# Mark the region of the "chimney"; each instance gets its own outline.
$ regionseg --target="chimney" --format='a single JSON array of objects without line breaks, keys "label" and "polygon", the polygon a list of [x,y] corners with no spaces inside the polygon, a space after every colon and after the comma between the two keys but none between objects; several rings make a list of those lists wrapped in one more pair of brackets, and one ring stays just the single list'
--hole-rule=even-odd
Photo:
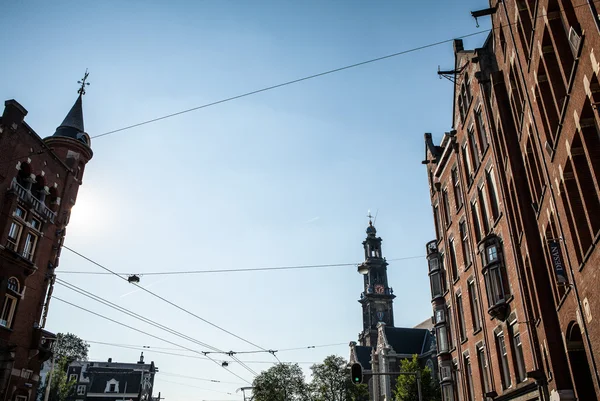
[{"label": "chimney", "polygon": [[2,117],[2,124],[6,127],[15,129],[19,125],[23,122],[25,117],[28,113],[26,109],[15,100],[11,99],[5,101],[5,108]]},{"label": "chimney", "polygon": [[142,364],[144,363],[144,359],[143,352],[141,352],[140,359],[138,362],[138,364]]},{"label": "chimney", "polygon": [[455,39],[453,42],[454,52],[455,54],[464,50],[463,41],[462,39]]},{"label": "chimney", "polygon": [[108,363],[112,363],[112,358],[108,358]]}]

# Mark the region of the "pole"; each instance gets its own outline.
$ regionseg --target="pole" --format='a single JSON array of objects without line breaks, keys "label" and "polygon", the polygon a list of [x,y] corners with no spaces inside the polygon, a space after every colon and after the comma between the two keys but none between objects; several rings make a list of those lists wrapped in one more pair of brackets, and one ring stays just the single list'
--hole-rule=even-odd
[{"label": "pole", "polygon": [[420,372],[417,372],[416,378],[417,380],[418,399],[420,401],[422,401],[422,395],[421,380],[421,376]]},{"label": "pole", "polygon": [[[45,390],[44,401],[48,401],[50,392],[51,384],[55,366],[55,357],[56,353],[54,350],[52,358],[51,368],[48,374],[48,378],[46,388]],[[55,351],[58,346],[59,342],[58,334],[57,336],[55,346]]]}]

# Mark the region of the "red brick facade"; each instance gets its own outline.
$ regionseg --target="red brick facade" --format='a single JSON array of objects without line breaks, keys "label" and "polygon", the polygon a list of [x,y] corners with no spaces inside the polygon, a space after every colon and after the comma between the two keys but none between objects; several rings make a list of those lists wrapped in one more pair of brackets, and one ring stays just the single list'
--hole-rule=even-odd
[{"label": "red brick facade", "polygon": [[43,329],[47,314],[55,270],[59,263],[60,251],[69,219],[70,209],[74,205],[85,165],[92,158],[92,152],[88,145],[79,140],[63,136],[51,136],[42,140],[24,121],[27,111],[14,100],[5,101],[5,108],[0,121],[0,400],[30,401],[35,400],[41,363],[51,356],[50,348],[54,335]]},{"label": "red brick facade", "polygon": [[426,162],[438,238],[427,245],[443,394],[446,400],[477,400],[488,399],[597,400],[600,396],[598,351],[600,347],[600,299],[591,292],[599,283],[600,252],[596,247],[600,234],[600,83],[600,24],[593,2],[560,0],[490,2],[493,31],[480,49],[465,51],[460,40],[455,42],[455,86],[453,128],[437,147],[426,133]]}]

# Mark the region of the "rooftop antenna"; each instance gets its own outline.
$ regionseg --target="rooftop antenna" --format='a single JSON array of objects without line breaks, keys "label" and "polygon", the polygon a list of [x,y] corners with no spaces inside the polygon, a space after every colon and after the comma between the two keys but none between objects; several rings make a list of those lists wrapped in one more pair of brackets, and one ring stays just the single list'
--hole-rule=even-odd
[{"label": "rooftop antenna", "polygon": [[376,211],[375,218],[374,216],[373,224],[374,224],[376,223],[377,215],[378,217],[379,207]]},{"label": "rooftop antenna", "polygon": [[371,212],[370,208],[368,211],[368,215],[367,216],[369,219],[369,224],[372,225],[372,221],[373,217],[371,213]]}]

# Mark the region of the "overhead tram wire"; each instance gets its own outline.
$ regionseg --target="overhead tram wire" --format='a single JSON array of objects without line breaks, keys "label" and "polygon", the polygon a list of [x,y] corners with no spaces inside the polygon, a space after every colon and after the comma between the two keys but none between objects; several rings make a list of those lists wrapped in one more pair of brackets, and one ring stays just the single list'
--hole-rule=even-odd
[{"label": "overhead tram wire", "polygon": [[[56,283],[87,297],[103,304],[121,312],[145,323],[157,328],[168,332],[183,339],[190,341],[219,353],[219,349],[208,344],[200,341],[161,324],[129,310],[92,293],[65,281],[57,277],[56,279]],[[202,353],[206,355],[206,352],[202,351]]]},{"label": "overhead tram wire", "polygon": [[[213,350],[215,352],[224,353],[217,348],[205,343],[158,323],[154,321],[111,302],[101,297],[83,289],[58,278],[56,278],[57,283],[96,301],[119,311],[153,326],[184,339]],[[249,371],[251,374],[256,375],[256,372],[251,368],[240,361],[238,361],[242,367]],[[204,351],[193,351],[195,352],[199,352],[208,358],[208,352]]]},{"label": "overhead tram wire", "polygon": [[[429,48],[452,42],[457,39],[463,39],[479,35],[517,24],[515,23],[500,25],[496,27],[482,30],[440,41],[431,43],[383,56],[314,74],[297,79],[266,87],[202,105],[148,120],[96,135],[91,137],[92,139],[103,137],[134,128],[163,120],[191,112],[217,105],[282,87],[309,80],[365,65],[407,54],[412,53]],[[600,3],[600,0],[590,1],[588,0],[581,4],[573,6],[573,9],[593,4]],[[533,18],[533,20],[541,18],[547,17],[547,13]],[[557,10],[563,14],[564,9]]]},{"label": "overhead tram wire", "polygon": [[[224,332],[248,344],[260,349],[265,350],[264,348],[220,326],[207,320],[192,312],[145,288],[136,283],[132,283],[141,290],[147,293],[192,316],[219,330]],[[123,280],[129,283],[129,281],[124,277],[106,267],[101,264],[70,248],[63,244],[63,247],[71,252],[97,266],[109,272]]]},{"label": "overhead tram wire", "polygon": [[[93,344],[97,344],[114,346],[133,347],[149,350],[169,350],[182,351],[178,348],[168,348],[145,345],[122,344],[114,343],[109,343],[90,340],[83,340],[86,342]],[[347,341],[342,343],[337,343],[318,345],[313,345],[300,347],[277,349],[273,351],[277,352],[277,353],[281,352],[303,350],[337,346],[348,345]],[[259,350],[254,351],[230,351],[237,355],[244,354],[266,353],[270,353],[270,350],[265,351]],[[207,352],[207,354],[213,354],[218,353],[216,352]],[[217,352],[219,353],[227,354],[228,352]]]},{"label": "overhead tram wire", "polygon": [[[170,344],[204,356],[205,357],[200,359],[206,359],[210,360],[215,363],[219,366],[223,366],[221,364],[207,355],[203,355],[200,351],[197,351],[152,334],[143,331],[131,326],[108,317],[80,306],[56,296],[53,296],[52,298],[59,301],[69,305],[73,307],[87,312],[96,316],[112,322],[119,325],[123,326],[135,331],[154,338],[165,342]],[[249,384],[251,383],[245,379],[234,372],[230,370],[225,368],[229,372],[240,379]]]},{"label": "overhead tram wire", "polygon": [[93,139],[103,137],[134,128],[177,116],[191,112],[253,95],[286,86],[316,78],[357,67],[391,58],[447,43],[449,43],[456,39],[461,39],[482,34],[490,31],[486,29],[457,37],[413,48],[387,55],[322,72],[263,88],[202,105],[174,113],[155,118],[100,134],[90,137]]},{"label": "overhead tram wire", "polygon": [[[197,359],[205,361],[210,361],[209,359],[194,355],[188,355],[162,351],[158,351],[154,349],[143,348],[142,346],[134,346],[119,344],[101,342],[85,340],[87,342],[93,344],[98,344],[107,346],[112,347],[128,349],[152,352],[155,353],[180,357],[186,358]],[[244,360],[243,363],[250,364],[272,364],[273,362],[268,361],[264,361]],[[282,363],[312,364],[314,364],[318,362],[302,361],[284,361]],[[225,360],[214,359],[219,362],[223,362]],[[237,361],[227,361],[231,363],[235,363]]]},{"label": "overhead tram wire", "polygon": [[[243,272],[264,271],[292,270],[301,269],[325,268],[330,267],[341,267],[356,266],[360,264],[360,262],[355,263],[324,264],[308,265],[286,266],[264,267],[258,268],[236,269],[199,270],[163,272],[131,272],[127,273],[123,272],[112,273],[108,272],[72,271],[61,271],[61,273],[76,274],[103,275],[117,274],[121,276],[127,276],[135,274],[140,276],[163,275],[198,274],[221,273]],[[399,258],[387,259],[388,262],[405,260],[425,258],[426,255],[419,255]]]}]

